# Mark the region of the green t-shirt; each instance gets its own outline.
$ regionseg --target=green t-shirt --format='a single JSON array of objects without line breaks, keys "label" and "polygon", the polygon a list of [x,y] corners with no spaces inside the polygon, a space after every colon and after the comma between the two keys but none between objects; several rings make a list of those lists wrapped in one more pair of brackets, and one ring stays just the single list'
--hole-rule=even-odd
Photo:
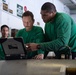
[{"label": "green t-shirt", "polygon": [[51,22],[46,23],[45,26],[45,33],[47,44],[46,42],[42,44],[39,45],[41,45],[41,49],[43,50],[47,50],[46,51],[48,50],[49,51],[58,51],[62,46],[69,45],[71,47],[71,51],[74,52],[76,52],[76,24],[69,15],[68,15],[64,13],[56,13],[56,16],[55,16],[53,21]]},{"label": "green t-shirt", "polygon": [[[30,43],[39,43],[44,41],[44,36],[43,31],[41,27],[33,26],[32,30],[31,30],[27,32],[25,28],[22,29],[18,31],[18,34],[17,32],[16,37],[22,37],[25,44]],[[27,52],[27,58],[31,58],[35,56],[36,55],[40,54],[44,54],[44,51],[42,50],[37,50],[39,51],[35,51]]]}]

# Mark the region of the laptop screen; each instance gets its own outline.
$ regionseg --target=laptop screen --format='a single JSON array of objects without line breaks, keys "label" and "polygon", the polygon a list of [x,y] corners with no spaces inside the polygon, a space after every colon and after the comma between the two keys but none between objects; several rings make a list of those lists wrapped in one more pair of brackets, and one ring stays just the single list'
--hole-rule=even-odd
[{"label": "laptop screen", "polygon": [[23,57],[24,56],[25,58],[26,52],[22,38],[1,38],[0,40],[4,53],[6,57],[14,56],[18,57],[16,56],[20,57]]}]

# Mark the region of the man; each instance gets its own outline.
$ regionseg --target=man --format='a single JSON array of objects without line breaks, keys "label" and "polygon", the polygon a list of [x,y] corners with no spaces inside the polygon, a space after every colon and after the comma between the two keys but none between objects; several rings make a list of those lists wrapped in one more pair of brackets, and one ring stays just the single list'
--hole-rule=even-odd
[{"label": "man", "polygon": [[71,49],[72,55],[72,59],[75,59],[76,57],[76,25],[72,18],[68,15],[64,13],[60,13],[56,11],[56,7],[54,6],[55,5],[49,2],[47,2],[43,4],[41,8],[41,14],[42,18],[45,23],[45,31],[46,41],[48,42],[38,44],[32,43],[26,45],[28,45],[28,49],[32,50],[33,51],[38,50],[36,49],[41,49],[45,51],[54,51],[56,55],[57,58],[60,58],[60,52],[66,52],[67,49],[62,50],[64,49],[60,49],[65,46],[69,46]]},{"label": "man", "polygon": [[1,28],[1,36],[2,34],[1,38],[5,38],[9,37],[9,27],[6,25],[2,25]]},{"label": "man", "polygon": [[[27,11],[23,13],[22,18],[23,24],[25,28],[22,29],[18,31],[18,34],[17,32],[16,37],[22,37],[25,44],[28,43],[38,43],[43,42],[43,34],[44,36],[43,31],[41,27],[33,26],[34,22],[34,15],[31,13],[33,12]],[[35,58],[36,59],[43,59],[44,57],[44,50],[43,52],[40,48],[38,51],[28,51],[27,54],[27,59]]]},{"label": "man", "polygon": [[[1,28],[1,36],[2,34],[1,38],[8,38],[9,36],[9,27],[6,25],[2,25]],[[2,47],[1,46],[0,44],[0,60],[1,60],[5,59]]]}]

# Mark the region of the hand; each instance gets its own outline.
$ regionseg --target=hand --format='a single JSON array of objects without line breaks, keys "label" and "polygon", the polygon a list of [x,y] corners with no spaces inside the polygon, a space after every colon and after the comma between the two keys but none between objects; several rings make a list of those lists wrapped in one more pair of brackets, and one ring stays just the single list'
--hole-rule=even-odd
[{"label": "hand", "polygon": [[39,59],[37,60],[41,59],[40,60],[43,59],[44,59],[44,54],[39,54],[35,56],[34,59]]},{"label": "hand", "polygon": [[29,42],[28,44],[24,44],[26,50],[28,51],[32,51],[30,47],[30,46]]},{"label": "hand", "polygon": [[36,51],[37,49],[38,44],[34,43],[29,43],[24,46],[26,46],[26,50],[31,51]]}]

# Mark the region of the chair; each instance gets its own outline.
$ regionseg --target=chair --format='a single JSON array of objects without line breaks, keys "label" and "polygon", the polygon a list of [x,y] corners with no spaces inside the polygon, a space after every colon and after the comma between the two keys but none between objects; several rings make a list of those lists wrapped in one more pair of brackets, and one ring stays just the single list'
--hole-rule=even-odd
[{"label": "chair", "polygon": [[64,46],[60,48],[58,52],[55,52],[56,57],[54,58],[58,59],[62,59],[62,56],[64,56],[64,59],[70,59],[71,51],[70,47],[68,46]]}]

